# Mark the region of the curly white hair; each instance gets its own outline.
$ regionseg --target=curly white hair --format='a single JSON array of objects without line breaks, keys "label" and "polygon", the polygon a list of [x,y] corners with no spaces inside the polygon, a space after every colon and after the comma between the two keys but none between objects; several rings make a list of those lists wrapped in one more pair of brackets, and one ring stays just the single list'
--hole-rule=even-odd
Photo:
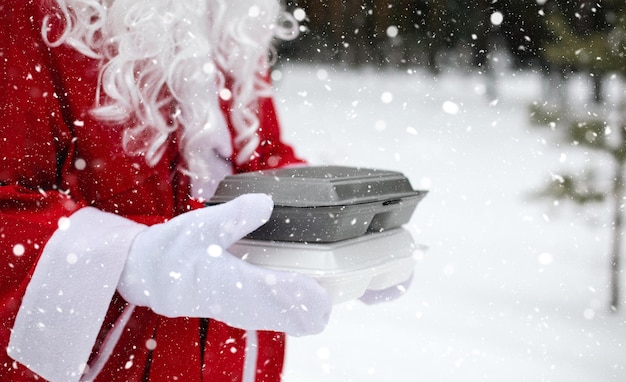
[{"label": "curly white hair", "polygon": [[130,154],[143,155],[151,166],[159,161],[164,151],[168,135],[183,125],[180,147],[186,161],[186,170],[194,176],[205,177],[211,172],[204,156],[208,145],[226,156],[232,154],[230,144],[224,144],[226,127],[220,108],[219,97],[233,100],[233,110],[230,116],[236,131],[235,144],[239,151],[236,162],[245,164],[260,143],[257,134],[259,120],[254,107],[259,97],[267,96],[271,90],[266,77],[273,51],[272,40],[276,37],[287,39],[298,33],[294,22],[281,22],[281,17],[288,17],[278,0],[56,0],[65,20],[65,28],[60,38],[51,42],[44,27],[43,36],[51,46],[67,44],[86,55],[101,60],[100,83],[93,114],[105,121],[132,123],[123,136],[124,149]]}]

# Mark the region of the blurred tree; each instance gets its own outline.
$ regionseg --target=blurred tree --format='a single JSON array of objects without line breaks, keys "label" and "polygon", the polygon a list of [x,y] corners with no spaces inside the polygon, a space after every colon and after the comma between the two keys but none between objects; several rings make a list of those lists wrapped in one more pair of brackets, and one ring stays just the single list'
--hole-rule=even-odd
[{"label": "blurred tree", "polygon": [[450,0],[432,0],[427,2],[426,17],[426,32],[427,42],[426,49],[428,61],[427,66],[432,72],[436,73],[440,71],[440,67],[437,58],[438,54],[446,48],[451,47],[455,36],[455,25],[457,20],[452,17],[451,13]]},{"label": "blurred tree", "polygon": [[464,36],[472,50],[472,57],[471,64],[477,67],[485,70],[489,70],[490,66],[488,55],[493,46],[494,28],[490,21],[490,17],[494,10],[490,0],[477,0],[474,5],[468,8],[468,14],[469,22],[472,26],[468,32],[470,36]]},{"label": "blurred tree", "polygon": [[294,41],[282,41],[279,51],[282,57],[295,58],[315,62],[331,61],[338,57],[345,48],[347,43],[347,32],[345,19],[347,15],[346,9],[351,3],[344,1],[304,0],[287,0],[285,4],[287,9],[292,12],[297,9],[306,11],[304,19],[299,20],[301,33]]},{"label": "blurred tree", "polygon": [[[553,131],[558,132],[558,142],[566,141],[574,147],[593,150],[607,155],[614,166],[609,179],[598,179],[599,174],[604,174],[597,168],[591,167],[583,171],[577,171],[560,175],[553,175],[551,180],[534,196],[556,200],[569,201],[581,206],[591,203],[598,203],[610,200],[613,212],[612,217],[611,234],[612,240],[610,258],[610,306],[611,310],[617,310],[621,302],[620,289],[620,277],[621,271],[620,260],[622,249],[622,239],[624,232],[623,211],[626,200],[624,172],[626,168],[626,119],[622,113],[621,124],[613,131],[607,122],[599,119],[580,122],[569,120],[550,121],[549,125],[554,126]],[[610,183],[610,187],[601,187],[606,180]],[[563,127],[564,122],[569,124]]]},{"label": "blurred tree", "polygon": [[363,64],[396,65],[412,62],[422,63],[437,71],[439,66],[437,59],[438,54],[456,44],[459,39],[459,25],[467,24],[466,10],[459,6],[469,0],[346,0],[329,2],[324,0],[287,0],[287,9],[303,8],[308,16],[303,22],[306,32],[295,43],[284,43],[281,49],[284,54],[310,59],[318,59],[355,65]]},{"label": "blurred tree", "polygon": [[626,63],[621,39],[624,28],[624,11],[626,3],[622,0],[607,0],[599,2],[595,2],[580,0],[562,0],[556,2],[546,17],[546,25],[553,38],[544,44],[545,56],[548,63],[564,72],[582,72],[589,73],[593,82],[593,90],[592,99],[599,104],[603,99],[603,92],[602,81],[606,74],[615,72],[626,74]]},{"label": "blurred tree", "polygon": [[500,27],[500,32],[507,48],[513,59],[514,66],[518,68],[528,68],[544,65],[541,48],[545,42],[546,37],[543,17],[541,15],[542,6],[540,1],[499,0],[493,3],[496,10],[500,11],[503,16],[503,21]]},{"label": "blurred tree", "polygon": [[[606,155],[613,165],[612,173],[609,177],[609,187],[601,188],[602,180],[597,180],[598,168],[591,168],[586,171],[559,176],[554,176],[550,183],[540,192],[538,196],[568,200],[580,205],[608,200],[612,200],[612,241],[610,257],[610,308],[616,310],[620,303],[620,258],[622,250],[622,239],[624,232],[623,211],[626,200],[624,172],[626,169],[626,98],[621,90],[616,102],[605,105],[600,109],[593,112],[577,113],[567,109],[546,109],[545,104],[536,104],[532,106],[531,118],[540,125],[549,126],[557,133],[558,140],[586,150],[590,149]],[[626,13],[624,3],[603,2],[603,12],[604,21],[585,20],[583,14],[589,16],[601,12],[591,4],[599,7],[600,3],[595,3],[577,1],[579,11],[568,21],[567,13],[555,12],[548,16],[548,26],[555,35],[554,42],[546,45],[545,50],[546,57],[551,63],[590,72],[596,78],[611,73],[626,79]]]}]

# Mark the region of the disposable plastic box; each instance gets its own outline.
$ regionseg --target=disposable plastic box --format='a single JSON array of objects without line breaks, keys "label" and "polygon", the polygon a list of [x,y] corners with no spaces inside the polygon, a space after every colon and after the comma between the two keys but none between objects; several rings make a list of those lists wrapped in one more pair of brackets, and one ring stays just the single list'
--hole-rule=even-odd
[{"label": "disposable plastic box", "polygon": [[370,232],[380,232],[399,227],[409,221],[417,205],[428,192],[413,189],[409,181],[402,173],[385,170],[336,166],[314,166],[312,167],[298,167],[238,174],[226,177],[219,185],[215,195],[209,200],[208,204],[217,204],[226,202],[246,193],[265,193],[272,196],[275,206],[270,220],[247,237],[251,239],[298,242],[313,242],[330,243],[358,237]]},{"label": "disposable plastic box", "polygon": [[356,238],[330,243],[314,243],[286,242],[246,239],[239,240],[228,251],[250,263],[272,269],[296,272],[310,276],[329,292],[334,303],[336,304],[359,298],[368,290],[381,290],[395,286],[407,280],[412,274],[416,261],[416,256],[426,250],[424,246],[415,244],[412,235],[404,228],[395,228],[384,232],[367,234]]}]

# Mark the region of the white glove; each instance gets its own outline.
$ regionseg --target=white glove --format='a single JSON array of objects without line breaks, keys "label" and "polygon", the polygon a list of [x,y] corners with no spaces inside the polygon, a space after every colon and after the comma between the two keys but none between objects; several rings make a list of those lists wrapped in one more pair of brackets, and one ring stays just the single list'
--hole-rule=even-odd
[{"label": "white glove", "polygon": [[152,226],[137,235],[131,246],[129,256],[118,286],[118,291],[129,303],[149,307],[158,314],[170,317],[184,316],[213,318],[239,328],[249,330],[275,330],[296,336],[319,333],[327,324],[331,308],[331,300],[327,292],[312,279],[301,274],[269,270],[248,263],[230,254],[227,250],[231,245],[257,228],[269,219],[273,206],[272,198],[263,194],[247,194],[227,203],[188,212],[176,217],[165,223]]}]

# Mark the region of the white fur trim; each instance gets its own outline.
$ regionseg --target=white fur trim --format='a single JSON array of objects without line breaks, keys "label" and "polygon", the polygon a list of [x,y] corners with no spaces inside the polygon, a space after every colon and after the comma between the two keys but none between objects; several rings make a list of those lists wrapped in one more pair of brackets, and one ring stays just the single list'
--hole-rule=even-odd
[{"label": "white fur trim", "polygon": [[127,219],[86,206],[69,217],[69,226],[62,223],[47,243],[28,286],[15,322],[7,351],[10,356],[49,381],[78,381],[85,367],[125,264],[130,246],[136,235],[147,227]]}]

